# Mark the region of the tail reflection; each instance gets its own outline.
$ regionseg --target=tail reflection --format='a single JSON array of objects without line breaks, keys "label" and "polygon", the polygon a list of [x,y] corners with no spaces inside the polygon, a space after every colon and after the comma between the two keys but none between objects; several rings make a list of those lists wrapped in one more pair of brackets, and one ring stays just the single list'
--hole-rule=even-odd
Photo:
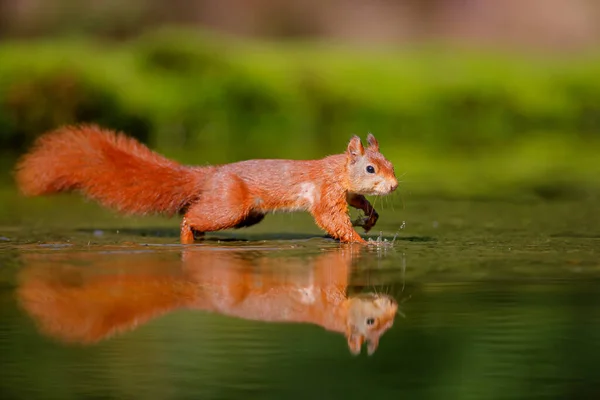
[{"label": "tail reflection", "polygon": [[[22,254],[25,266],[21,273],[18,297],[23,307],[36,322],[42,333],[69,343],[91,344],[108,338],[116,334],[131,330],[153,318],[181,308],[201,310],[246,319],[274,322],[289,322],[314,324],[345,335],[351,353],[358,354],[366,341],[369,355],[377,349],[380,337],[392,326],[398,309],[397,303],[390,295],[371,293],[348,297],[346,291],[352,262],[359,256],[360,248],[352,247],[337,248],[310,258],[236,249],[198,247],[178,253],[114,253],[109,255],[96,253]],[[79,268],[75,263],[90,264]]]}]

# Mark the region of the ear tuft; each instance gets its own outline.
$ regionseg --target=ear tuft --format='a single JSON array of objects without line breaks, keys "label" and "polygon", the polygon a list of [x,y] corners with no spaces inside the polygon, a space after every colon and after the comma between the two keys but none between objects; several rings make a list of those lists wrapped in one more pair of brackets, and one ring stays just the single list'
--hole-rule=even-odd
[{"label": "ear tuft", "polygon": [[368,341],[367,348],[367,352],[369,356],[373,355],[376,350],[377,350],[379,342],[379,339],[377,338],[373,338]]},{"label": "ear tuft", "polygon": [[348,336],[347,343],[348,341],[348,346],[352,355],[356,356],[360,354],[362,345],[363,343],[363,337],[360,335],[355,334],[351,334]]},{"label": "ear tuft", "polygon": [[370,148],[376,151],[379,151],[379,144],[373,134],[369,133],[368,132],[367,141],[369,148]]},{"label": "ear tuft", "polygon": [[357,135],[353,135],[348,145],[347,150],[348,155],[353,158],[358,157],[364,155],[364,148],[359,137]]}]

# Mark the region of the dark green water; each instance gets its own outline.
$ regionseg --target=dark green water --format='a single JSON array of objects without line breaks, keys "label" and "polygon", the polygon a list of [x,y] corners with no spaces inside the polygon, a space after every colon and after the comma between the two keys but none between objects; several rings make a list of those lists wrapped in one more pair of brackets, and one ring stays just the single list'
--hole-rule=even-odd
[{"label": "dark green water", "polygon": [[[521,202],[409,201],[402,206],[383,203],[380,221],[371,237],[381,234],[389,240],[398,232],[394,245],[359,248],[340,245],[322,237],[308,216],[300,214],[273,215],[255,228],[214,234],[203,245],[178,246],[177,220],[122,218],[70,196],[46,200],[6,200],[0,226],[0,393],[3,399],[177,399],[298,398],[525,399],[600,399],[600,263],[600,215],[597,201]],[[352,356],[343,333],[327,330],[317,323],[281,323],[268,320],[279,315],[299,290],[325,290],[332,286],[342,288],[349,297],[371,292],[391,294],[400,304],[401,314],[381,337],[375,354]],[[227,315],[226,310],[237,310],[244,315]]]}]

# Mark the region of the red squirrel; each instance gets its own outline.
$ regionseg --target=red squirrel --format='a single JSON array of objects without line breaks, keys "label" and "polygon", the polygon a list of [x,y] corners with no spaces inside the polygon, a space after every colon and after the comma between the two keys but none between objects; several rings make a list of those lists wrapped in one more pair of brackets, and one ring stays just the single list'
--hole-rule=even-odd
[{"label": "red squirrel", "polygon": [[316,160],[257,159],[220,165],[198,166],[185,166],[164,157],[129,136],[93,125],[61,127],[38,138],[32,149],[19,160],[16,169],[16,182],[24,196],[35,196],[75,190],[107,207],[113,208],[122,213],[145,215],[151,213],[176,214],[184,215],[180,227],[180,240],[182,244],[190,244],[208,232],[252,226],[262,221],[267,213],[275,211],[307,211],[311,213],[317,225],[331,237],[343,243],[367,243],[356,231],[348,214],[348,205],[365,212],[364,231],[368,232],[377,222],[378,214],[364,195],[388,195],[399,187],[393,165],[380,153],[378,141],[369,133],[367,139],[368,145],[365,149],[359,137],[355,135],[350,140],[345,153],[332,155]]},{"label": "red squirrel", "polygon": [[172,253],[129,253],[105,251],[103,256],[93,252],[49,253],[24,252],[20,255],[23,266],[19,274],[19,284],[16,295],[21,306],[35,322],[41,333],[66,343],[90,345],[133,330],[154,319],[183,309],[214,313],[247,320],[262,321],[268,323],[296,323],[314,325],[344,335],[351,354],[358,355],[363,344],[367,345],[368,354],[373,354],[378,347],[380,338],[393,326],[398,310],[398,303],[392,296],[382,293],[364,293],[348,295],[352,266],[360,256],[361,247],[341,247],[310,257],[291,257],[284,254],[256,256],[257,251],[240,249],[219,251],[203,246],[183,249],[180,257]]}]

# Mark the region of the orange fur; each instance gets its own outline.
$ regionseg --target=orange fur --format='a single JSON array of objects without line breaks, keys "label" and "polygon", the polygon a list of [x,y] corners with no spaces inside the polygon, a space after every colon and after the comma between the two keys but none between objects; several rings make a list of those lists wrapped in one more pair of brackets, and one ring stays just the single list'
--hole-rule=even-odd
[{"label": "orange fur", "polygon": [[17,296],[22,306],[35,321],[43,333],[69,343],[91,344],[133,329],[153,318],[180,309],[189,309],[213,312],[238,318],[271,322],[304,323],[318,325],[325,329],[343,334],[352,353],[358,354],[363,343],[367,342],[369,353],[373,353],[377,348],[380,338],[393,324],[397,311],[397,302],[388,295],[364,294],[348,297],[346,293],[351,265],[358,253],[356,248],[339,248],[313,258],[249,257],[244,250],[215,251],[209,248],[184,249],[181,262],[172,258],[160,258],[153,254],[122,254],[100,257],[92,253],[69,254],[70,261],[92,263],[84,268],[66,266],[60,255],[23,254],[24,267],[21,273]]},{"label": "orange fur", "polygon": [[22,192],[30,196],[77,190],[104,205],[125,213],[145,214],[149,213],[184,214],[181,224],[181,243],[191,243],[205,232],[251,226],[260,222],[267,213],[275,211],[307,211],[312,214],[318,226],[334,238],[344,242],[365,242],[354,229],[347,212],[349,205],[363,210],[368,216],[363,226],[367,233],[376,223],[378,215],[364,195],[385,195],[394,191],[398,185],[393,166],[379,151],[379,145],[373,135],[369,134],[367,139],[369,146],[365,149],[357,136],[352,137],[345,153],[330,156],[317,160],[250,160],[215,166],[199,167],[183,166],[152,151],[131,137],[94,126],[66,126],[40,137],[32,150],[19,161],[16,170],[16,181]]}]

